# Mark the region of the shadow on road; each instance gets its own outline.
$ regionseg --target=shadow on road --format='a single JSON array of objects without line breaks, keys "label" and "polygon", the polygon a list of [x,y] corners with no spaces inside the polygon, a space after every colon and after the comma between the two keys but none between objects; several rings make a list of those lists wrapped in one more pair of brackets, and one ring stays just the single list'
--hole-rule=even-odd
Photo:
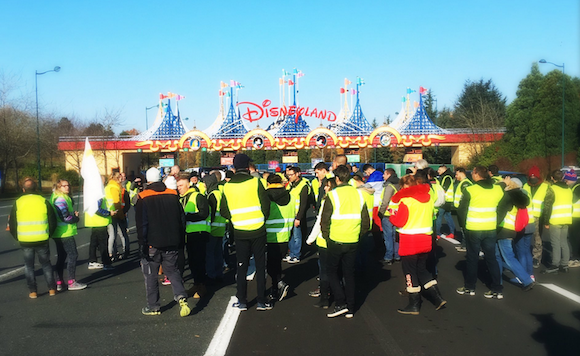
[{"label": "shadow on road", "polygon": [[[580,354],[580,344],[578,341],[580,338],[580,331],[574,328],[560,324],[554,318],[553,314],[531,314],[542,325],[530,336],[539,343],[544,344],[548,356],[562,356],[573,355],[575,356]],[[576,311],[571,314],[580,321],[580,311]]]}]

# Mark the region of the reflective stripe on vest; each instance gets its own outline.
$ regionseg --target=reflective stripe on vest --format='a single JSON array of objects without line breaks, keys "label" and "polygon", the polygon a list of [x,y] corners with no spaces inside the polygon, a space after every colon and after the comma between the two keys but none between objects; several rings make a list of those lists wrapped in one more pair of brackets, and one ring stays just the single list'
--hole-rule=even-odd
[{"label": "reflective stripe on vest", "polygon": [[289,188],[290,194],[295,202],[296,207],[296,211],[298,212],[300,205],[300,194],[302,190],[305,185],[308,187],[307,191],[309,196],[312,189],[309,182],[304,178],[301,178],[297,185],[293,187],[292,188],[292,185],[287,186],[291,188]]},{"label": "reflective stripe on vest", "polygon": [[349,185],[342,185],[334,189],[328,194],[333,207],[333,212],[331,216],[330,232],[329,236],[331,240],[344,243],[358,243],[361,225],[361,212],[365,203],[362,193],[355,188]]},{"label": "reflective stripe on vest", "polygon": [[[573,210],[572,217],[575,218],[580,218],[580,199],[577,200],[577,201],[573,203]],[[574,193],[577,188],[580,187],[580,184],[577,184],[572,187],[573,199],[576,199],[573,197],[575,197]]]},{"label": "reflective stripe on vest", "polygon": [[531,187],[527,182],[523,187],[524,190],[526,190],[531,198],[531,212],[535,218],[539,218],[541,214],[546,194],[548,188],[548,184],[546,182],[542,182],[537,189],[534,195],[532,196]]},{"label": "reflective stripe on vest", "polygon": [[423,234],[433,234],[433,221],[432,217],[433,215],[434,201],[431,199],[425,203],[420,202],[412,197],[405,197],[401,199],[399,204],[405,204],[409,210],[409,217],[406,223],[403,227],[397,229],[398,232],[402,234],[412,235]]},{"label": "reflective stripe on vest", "polygon": [[[111,216],[103,217],[99,215],[95,214],[91,214],[87,213],[85,213],[85,227],[103,227],[107,226],[112,223],[111,222]],[[105,199],[102,199],[100,208],[104,210],[109,210],[106,203]]]},{"label": "reflective stripe on vest", "polygon": [[446,179],[449,179],[450,181],[448,188],[445,192],[445,202],[453,202],[454,200],[454,188],[453,179],[451,176],[447,175],[444,175],[442,181],[441,180],[441,185],[443,188]]},{"label": "reflective stripe on vest", "polygon": [[[385,211],[384,215],[385,217],[389,217],[391,215],[389,211],[389,209],[391,206],[391,202],[389,199],[389,204],[387,204],[387,208]],[[389,183],[386,185],[391,187],[393,191],[393,195],[397,193],[398,190],[396,188],[392,183]],[[381,202],[383,201],[384,195],[386,188],[385,186],[381,194]],[[392,205],[395,206],[395,204]]]},{"label": "reflective stripe on vest", "polygon": [[256,177],[252,177],[245,181],[237,183],[227,182],[224,187],[224,193],[231,216],[231,223],[236,230],[247,231],[259,230],[264,225],[265,219],[262,211],[258,194],[259,181]]},{"label": "reflective stripe on vest", "polygon": [[291,198],[287,205],[279,205],[274,202],[270,202],[270,212],[269,217],[266,221],[267,242],[274,243],[281,243],[288,242],[290,238],[294,224],[296,213],[295,205]]},{"label": "reflective stripe on vest", "polygon": [[512,208],[506,215],[503,222],[499,225],[508,230],[515,231],[515,222],[516,216],[518,209],[515,205]]},{"label": "reflective stripe on vest", "polygon": [[34,194],[27,194],[16,200],[16,205],[17,237],[20,242],[38,242],[48,240],[49,236],[49,230],[48,215],[46,201],[42,196]]},{"label": "reflective stripe on vest", "polygon": [[463,195],[462,189],[464,184],[465,185],[472,185],[472,182],[467,178],[463,179],[465,180],[460,181],[455,190],[454,195],[454,200],[453,200],[455,208],[459,207],[459,204],[461,199]]},{"label": "reflective stripe on vest", "polygon": [[554,184],[551,188],[554,192],[555,198],[552,208],[552,212],[549,221],[550,225],[568,225],[572,223],[572,206],[573,194],[571,189],[567,188],[563,188]]},{"label": "reflective stripe on vest", "polygon": [[58,198],[61,198],[65,200],[69,214],[73,216],[74,212],[71,197],[67,194],[63,194],[53,193],[51,197],[51,204],[54,208],[57,220],[57,226],[51,238],[60,238],[73,236],[77,235],[77,223],[70,224],[63,221],[60,215],[57,210],[55,203]]},{"label": "reflective stripe on vest", "polygon": [[221,216],[220,212],[221,204],[222,191],[215,189],[208,195],[214,195],[216,200],[216,206],[213,220],[211,223],[211,232],[212,236],[218,237],[222,237],[225,235],[225,231],[227,222],[227,219]]},{"label": "reflective stripe on vest", "polygon": [[[201,232],[211,232],[211,218],[209,215],[206,219],[198,221],[186,221],[186,233]],[[198,213],[199,210],[196,204],[197,196],[202,194],[194,190],[187,198],[188,199],[185,205],[184,210],[185,214]]]},{"label": "reflective stripe on vest", "polygon": [[489,189],[485,189],[479,185],[475,184],[466,188],[470,195],[470,201],[467,214],[466,225],[466,230],[479,231],[486,231],[495,230],[497,226],[497,207],[504,194],[503,191],[499,185],[493,185],[493,188]]}]

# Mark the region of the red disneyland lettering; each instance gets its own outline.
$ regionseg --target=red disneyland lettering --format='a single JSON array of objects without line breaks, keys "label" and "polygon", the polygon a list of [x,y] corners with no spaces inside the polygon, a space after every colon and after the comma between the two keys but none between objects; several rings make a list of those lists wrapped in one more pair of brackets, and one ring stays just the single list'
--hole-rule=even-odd
[{"label": "red disneyland lettering", "polygon": [[267,99],[263,101],[261,105],[253,102],[240,102],[236,105],[241,106],[246,105],[245,109],[240,107],[240,111],[242,118],[251,122],[257,121],[265,117],[291,116],[295,114],[295,121],[297,122],[299,117],[303,116],[321,119],[325,119],[329,121],[335,121],[337,117],[334,112],[315,108],[311,110],[310,107],[302,107],[293,105],[278,107],[270,107],[271,101]]}]

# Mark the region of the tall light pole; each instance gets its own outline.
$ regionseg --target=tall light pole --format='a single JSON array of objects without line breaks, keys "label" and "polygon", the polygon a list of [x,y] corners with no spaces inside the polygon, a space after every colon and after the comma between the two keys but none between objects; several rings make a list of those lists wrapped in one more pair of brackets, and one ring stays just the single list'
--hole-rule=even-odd
[{"label": "tall light pole", "polygon": [[565,64],[560,65],[550,62],[549,62],[544,59],[542,59],[538,62],[543,64],[548,63],[560,68],[562,68],[562,106],[561,133],[562,137],[561,138],[562,149],[561,156],[561,167],[564,167],[565,147],[564,148],[565,142],[564,130],[565,124],[564,126],[565,118]]},{"label": "tall light pole", "polygon": [[153,105],[155,106],[147,107],[146,108],[146,130],[148,130],[148,110],[152,109],[153,108],[157,108],[160,106],[158,105]]},{"label": "tall light pole", "polygon": [[54,69],[42,72],[35,71],[35,83],[36,105],[36,120],[37,128],[37,154],[38,176],[38,189],[41,193],[42,191],[41,165],[40,153],[41,155],[40,140],[39,118],[38,101],[38,89],[37,80],[38,76],[50,72],[60,72],[61,67],[55,65]]}]

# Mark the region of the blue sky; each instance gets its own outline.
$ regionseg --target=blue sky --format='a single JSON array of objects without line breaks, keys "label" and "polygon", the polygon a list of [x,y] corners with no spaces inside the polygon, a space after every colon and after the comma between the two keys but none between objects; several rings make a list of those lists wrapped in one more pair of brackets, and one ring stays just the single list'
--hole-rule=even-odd
[{"label": "blue sky", "polygon": [[[171,92],[186,96],[180,103],[181,116],[190,118],[186,125],[191,128],[193,119],[200,130],[210,126],[218,114],[218,93],[220,81],[236,80],[245,86],[239,93],[240,101],[261,102],[268,98],[278,105],[279,89],[278,80],[283,70],[301,69],[305,74],[300,83],[300,105],[340,112],[340,88],[345,78],[355,82],[357,75],[367,82],[361,90],[361,105],[369,122],[376,118],[380,124],[387,114],[394,118],[407,87],[417,90],[421,86],[431,89],[438,99],[438,108],[453,105],[466,80],[491,79],[510,102],[514,99],[519,81],[529,73],[532,63],[541,59],[566,64],[566,74],[580,77],[580,2],[576,0],[544,1],[338,1],[169,1],[4,1],[2,5],[0,71],[19,88],[14,94],[34,100],[34,72],[48,70],[57,65],[63,68],[60,73],[48,73],[38,78],[41,112],[88,121],[107,112],[121,112],[122,124],[116,130],[135,128],[145,130],[145,108],[157,104],[159,93]],[[544,73],[556,68],[547,63],[539,66]],[[266,127],[272,121],[260,120],[260,127]],[[149,125],[153,121],[155,110],[150,110]],[[312,129],[319,121],[307,119]]]}]

